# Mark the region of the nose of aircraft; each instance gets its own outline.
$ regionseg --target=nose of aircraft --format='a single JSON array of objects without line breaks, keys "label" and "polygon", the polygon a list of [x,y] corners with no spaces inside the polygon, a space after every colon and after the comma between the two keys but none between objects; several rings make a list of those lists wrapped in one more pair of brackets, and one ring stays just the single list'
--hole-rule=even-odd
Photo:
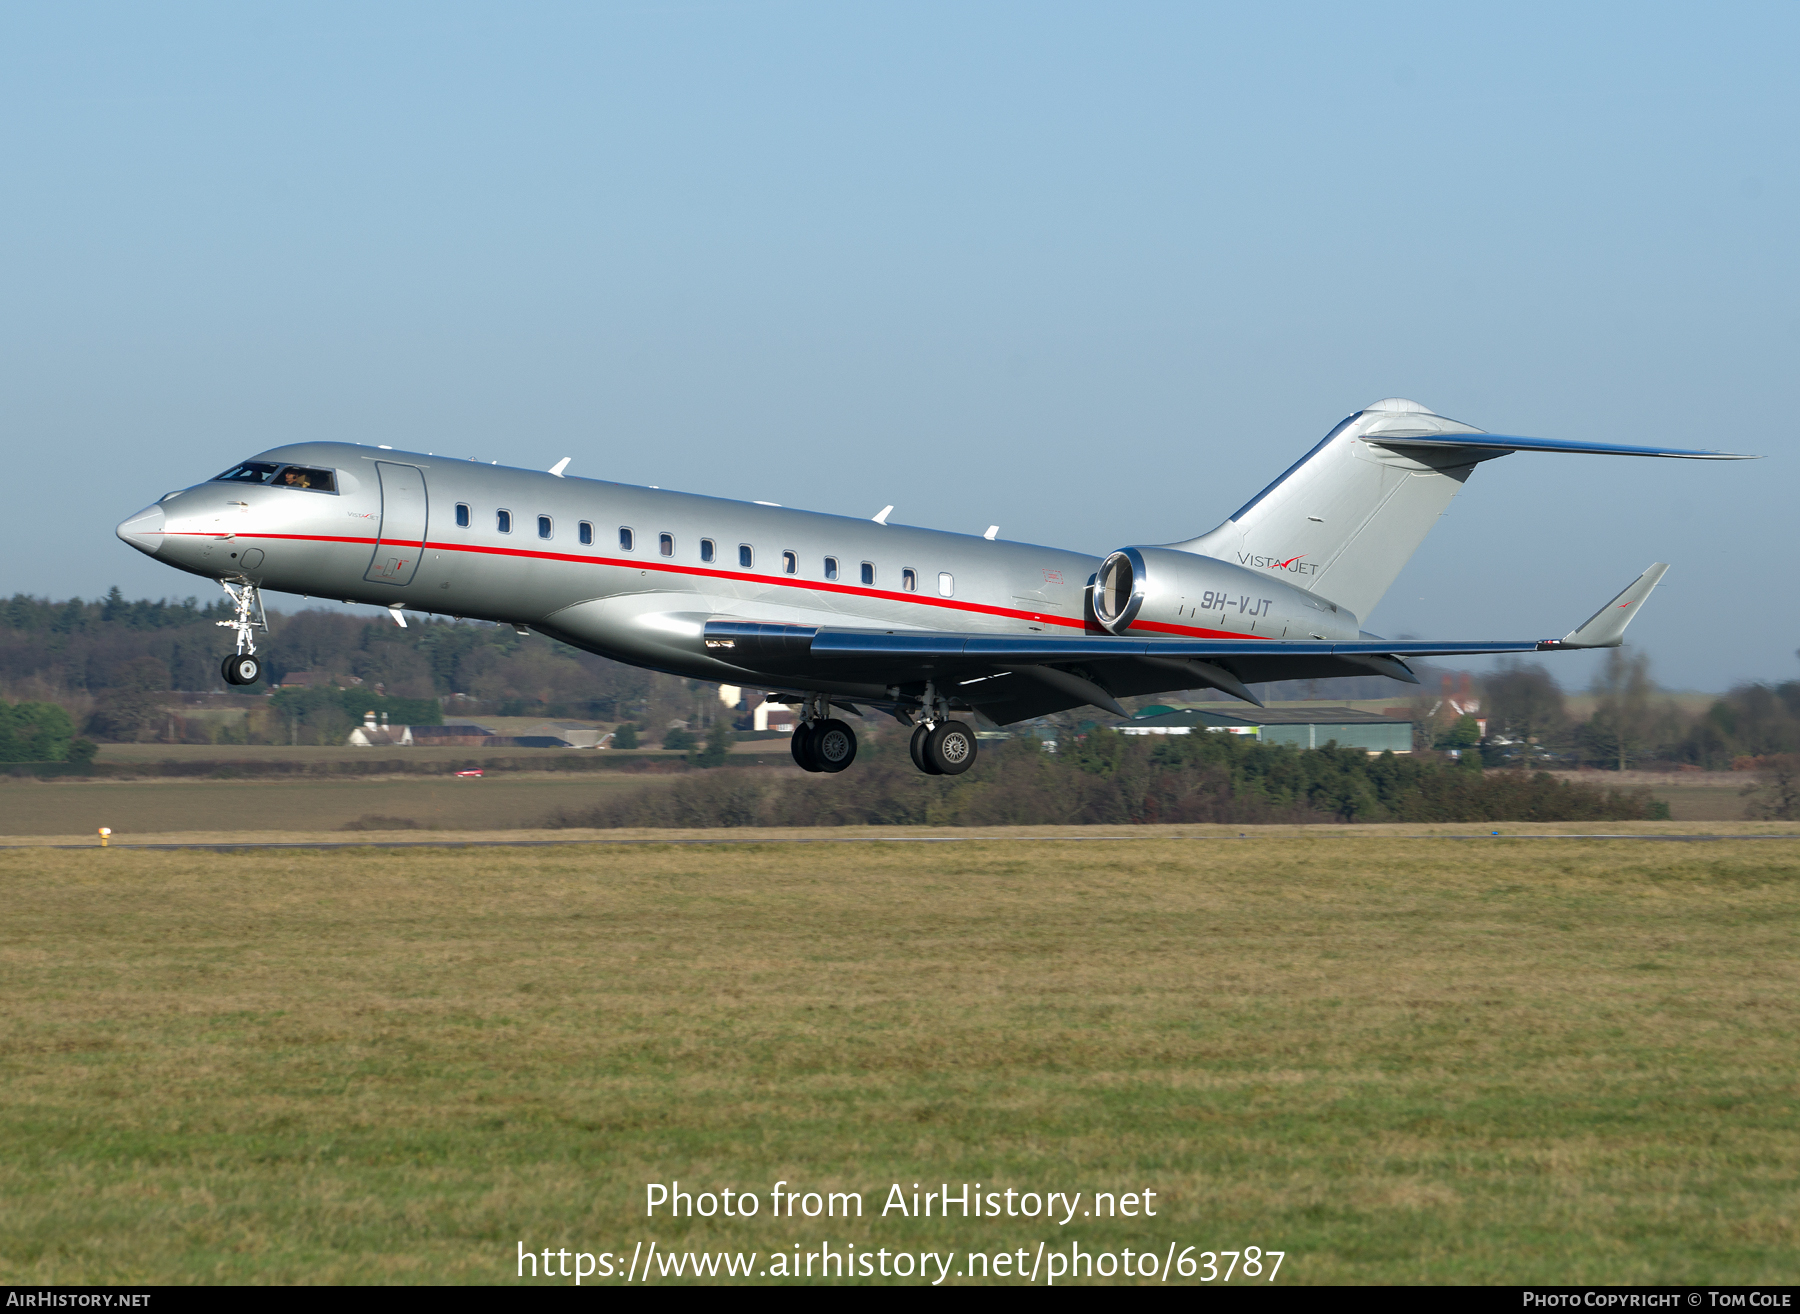
[{"label": "nose of aircraft", "polygon": [[119,524],[115,532],[120,539],[148,555],[155,556],[163,545],[163,532],[166,516],[160,505],[152,505]]}]

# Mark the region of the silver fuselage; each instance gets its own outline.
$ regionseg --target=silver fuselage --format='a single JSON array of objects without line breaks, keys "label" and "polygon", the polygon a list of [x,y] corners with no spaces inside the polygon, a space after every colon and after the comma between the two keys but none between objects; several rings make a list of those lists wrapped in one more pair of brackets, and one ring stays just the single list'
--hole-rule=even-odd
[{"label": "silver fuselage", "polygon": [[[880,697],[866,682],[761,671],[725,660],[701,640],[707,620],[741,620],[819,626],[1061,634],[1099,633],[1088,594],[1101,559],[1072,551],[771,506],[343,443],[305,443],[272,449],[251,459],[335,470],[336,492],[209,481],[170,495],[120,526],[121,537],[162,562],[210,579],[245,581],[269,590],[526,626],[609,658],[704,680]],[[1132,626],[1135,633],[1220,638],[1356,638],[1357,617],[1322,608],[1318,597],[1260,571],[1194,554],[1183,558],[1178,589]]]}]

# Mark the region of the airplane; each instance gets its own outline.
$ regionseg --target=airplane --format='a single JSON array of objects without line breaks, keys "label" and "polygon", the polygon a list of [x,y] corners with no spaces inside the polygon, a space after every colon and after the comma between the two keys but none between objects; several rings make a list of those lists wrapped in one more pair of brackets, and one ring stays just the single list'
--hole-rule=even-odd
[{"label": "airplane", "polygon": [[912,727],[911,760],[924,773],[955,776],[974,764],[978,741],[966,715],[1004,725],[1087,704],[1124,716],[1123,697],[1207,686],[1256,704],[1250,684],[1373,673],[1417,684],[1409,658],[1614,647],[1668,566],[1657,562],[1563,639],[1465,642],[1385,640],[1360,626],[1477,465],[1519,451],[1747,460],[1726,452],[1489,434],[1406,399],[1386,398],[1355,412],[1215,529],[1180,543],[1126,546],[1101,558],[1066,550],[888,523],[891,505],[869,520],[567,476],[568,457],[546,472],[345,442],[305,442],[268,449],[199,484],[169,493],[116,528],[124,542],[168,565],[219,582],[232,601],[236,650],[221,663],[226,682],[247,686],[262,676],[254,635],[267,629],[264,590],[384,606],[401,626],[409,611],[506,623],[626,663],[691,678],[765,689],[765,699],[799,709],[791,753],[807,771],[840,772],[856,757],[856,732],[833,712],[881,711]]}]

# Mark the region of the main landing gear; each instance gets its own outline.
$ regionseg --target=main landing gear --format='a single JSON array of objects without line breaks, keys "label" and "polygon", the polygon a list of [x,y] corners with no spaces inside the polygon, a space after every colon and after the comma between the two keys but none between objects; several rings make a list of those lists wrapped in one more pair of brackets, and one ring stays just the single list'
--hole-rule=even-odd
[{"label": "main landing gear", "polygon": [[790,748],[796,764],[810,772],[839,772],[849,767],[856,757],[857,739],[851,727],[843,721],[826,715],[830,710],[829,700],[823,695],[811,694],[803,702],[801,712],[802,719],[793,732]]},{"label": "main landing gear", "polygon": [[914,730],[909,745],[910,754],[915,767],[929,775],[955,775],[964,772],[974,763],[977,753],[977,742],[973,731],[966,724],[955,721],[940,721],[935,724],[920,722]]},{"label": "main landing gear", "polygon": [[909,744],[909,753],[916,768],[929,775],[957,775],[969,769],[977,758],[977,740],[974,732],[967,724],[950,719],[948,702],[937,695],[933,684],[927,682],[921,711]]},{"label": "main landing gear", "polygon": [[[951,719],[949,706],[928,684],[920,711],[897,713],[904,721],[916,718],[908,749],[913,763],[921,772],[931,775],[958,775],[968,770],[976,760],[978,748],[975,732],[965,723]],[[799,707],[800,720],[791,737],[790,748],[795,763],[806,771],[835,773],[850,767],[857,753],[857,736],[848,724],[830,715],[831,705],[828,695],[808,694]]]},{"label": "main landing gear", "polygon": [[222,586],[232,601],[234,619],[215,622],[220,626],[234,629],[237,637],[237,651],[222,660],[221,674],[228,684],[239,686],[253,684],[262,677],[262,663],[255,655],[254,630],[267,631],[268,627],[259,587],[247,582],[239,584],[221,580]]}]

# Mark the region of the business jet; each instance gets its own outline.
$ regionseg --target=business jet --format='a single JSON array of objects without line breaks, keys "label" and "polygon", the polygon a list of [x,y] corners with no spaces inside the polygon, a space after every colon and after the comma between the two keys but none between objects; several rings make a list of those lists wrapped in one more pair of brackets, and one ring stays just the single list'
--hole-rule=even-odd
[{"label": "business jet", "polygon": [[855,759],[857,735],[835,712],[882,711],[913,727],[912,760],[926,774],[959,774],[974,763],[978,741],[965,716],[1003,725],[1086,704],[1123,716],[1122,697],[1207,686],[1255,704],[1250,684],[1373,673],[1416,684],[1409,658],[1614,647],[1667,566],[1657,562],[1563,639],[1465,642],[1384,640],[1360,626],[1478,464],[1520,451],[1742,460],[1719,452],[1493,435],[1403,399],[1384,399],[1354,413],[1216,529],[1181,543],[1122,547],[1101,559],[1073,551],[889,524],[890,506],[868,520],[567,476],[568,457],[546,472],[342,442],[308,442],[265,450],[207,481],[169,494],[117,527],[120,539],[161,562],[218,582],[231,598],[236,648],[221,664],[225,681],[245,686],[262,675],[254,637],[266,629],[265,589],[384,606],[402,626],[409,611],[506,623],[620,661],[685,677],[764,689],[766,699],[797,707],[794,759],[809,771],[839,772]]}]

